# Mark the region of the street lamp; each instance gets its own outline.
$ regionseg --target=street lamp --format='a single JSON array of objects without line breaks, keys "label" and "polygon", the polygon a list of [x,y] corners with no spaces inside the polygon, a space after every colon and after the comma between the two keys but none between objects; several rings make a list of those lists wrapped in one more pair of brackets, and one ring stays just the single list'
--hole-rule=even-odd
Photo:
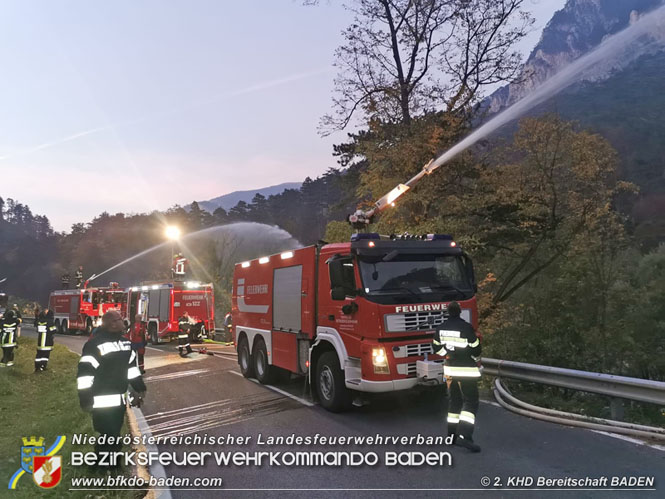
[{"label": "street lamp", "polygon": [[[181,232],[179,228],[175,226],[167,226],[165,230],[165,234],[168,239],[171,240],[171,258],[170,265],[173,265],[174,254],[174,250],[175,242],[180,238]],[[171,266],[172,275],[173,279],[173,268]]]},{"label": "street lamp", "polygon": [[173,241],[178,240],[181,233],[181,232],[179,228],[175,226],[167,226],[165,230],[165,234],[167,238]]}]

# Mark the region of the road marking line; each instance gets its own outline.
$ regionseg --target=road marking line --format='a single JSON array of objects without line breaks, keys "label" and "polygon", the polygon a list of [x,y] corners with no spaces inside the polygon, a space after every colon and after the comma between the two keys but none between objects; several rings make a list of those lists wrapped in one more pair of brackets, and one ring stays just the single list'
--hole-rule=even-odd
[{"label": "road marking line", "polygon": [[[146,441],[150,441],[152,438],[152,434],[149,426],[141,410],[137,407],[133,407],[132,410],[136,418],[140,433],[146,437]],[[151,474],[157,478],[166,480],[166,474],[163,466],[159,463],[158,463],[150,467]],[[158,489],[161,493],[157,495],[157,498],[164,499],[172,499],[170,488]],[[153,452],[158,453],[158,448],[153,444],[146,443],[145,447],[148,452]]]},{"label": "road marking line", "polygon": [[165,374],[149,376],[144,378],[145,381],[156,381],[169,379],[183,377],[198,375],[205,373],[212,372],[207,369],[196,369],[194,370],[178,371],[166,373]]},{"label": "road marking line", "polygon": [[[297,401],[302,404],[308,407],[312,407],[317,405],[313,403],[306,400],[302,398],[291,394],[283,390],[278,388],[271,385],[263,385],[257,380],[250,378],[246,378],[247,380],[281,394],[292,399]],[[227,371],[230,373],[244,378],[241,372],[234,371]]]},{"label": "road marking line", "polygon": [[640,445],[642,445],[661,451],[665,451],[665,446],[656,444],[651,444],[642,440],[636,438],[614,433],[598,430],[591,430],[592,432],[604,435],[626,441]]}]

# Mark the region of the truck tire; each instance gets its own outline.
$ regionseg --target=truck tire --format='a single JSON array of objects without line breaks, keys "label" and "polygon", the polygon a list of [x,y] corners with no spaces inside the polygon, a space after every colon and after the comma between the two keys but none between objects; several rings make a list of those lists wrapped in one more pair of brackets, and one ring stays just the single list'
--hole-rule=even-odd
[{"label": "truck tire", "polygon": [[246,338],[244,336],[240,341],[238,345],[238,361],[241,372],[245,378],[249,378],[254,375],[253,360],[250,354],[248,343]]},{"label": "truck tire", "polygon": [[321,355],[316,365],[316,376],[315,381],[320,404],[327,410],[331,412],[342,412],[350,407],[352,399],[350,390],[345,385],[344,373],[340,368],[339,361],[336,352],[332,351],[328,351]]},{"label": "truck tire", "polygon": [[57,333],[62,334],[61,324],[59,319],[57,319],[54,321],[54,325],[56,329],[56,331]]},{"label": "truck tire", "polygon": [[67,334],[69,333],[68,322],[67,320],[63,320],[61,323],[61,329],[63,334]]},{"label": "truck tire", "polygon": [[92,320],[89,318],[87,318],[86,323],[85,329],[84,331],[85,335],[90,336],[92,332],[93,328]]},{"label": "truck tire", "polygon": [[254,362],[253,363],[256,379],[263,384],[269,384],[274,381],[275,369],[268,362],[268,357],[264,339],[259,338],[256,343],[254,350],[253,358]]},{"label": "truck tire", "polygon": [[154,323],[150,323],[148,326],[148,335],[152,344],[154,345],[158,345],[159,344],[159,340],[157,330],[157,328]]}]

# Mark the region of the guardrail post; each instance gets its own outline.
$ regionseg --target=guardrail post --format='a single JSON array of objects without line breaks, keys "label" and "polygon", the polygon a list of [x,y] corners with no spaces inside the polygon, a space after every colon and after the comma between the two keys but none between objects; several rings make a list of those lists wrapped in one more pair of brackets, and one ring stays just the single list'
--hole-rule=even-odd
[{"label": "guardrail post", "polygon": [[619,398],[613,397],[610,400],[610,406],[611,416],[613,420],[622,421],[624,418],[624,409],[623,400]]}]

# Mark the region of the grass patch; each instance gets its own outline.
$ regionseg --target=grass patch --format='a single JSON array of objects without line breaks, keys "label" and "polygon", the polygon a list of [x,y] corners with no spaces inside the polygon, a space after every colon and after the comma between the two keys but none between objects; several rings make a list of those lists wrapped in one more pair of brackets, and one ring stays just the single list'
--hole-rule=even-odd
[{"label": "grass patch", "polygon": [[[76,380],[77,367],[79,356],[62,345],[56,344],[51,354],[47,372],[34,373],[34,361],[36,350],[35,338],[19,338],[19,349],[15,351],[15,366],[0,368],[0,395],[2,402],[0,413],[2,420],[0,427],[0,487],[8,492],[1,495],[18,499],[31,499],[35,496],[53,498],[68,497],[93,498],[141,498],[145,493],[141,491],[69,491],[71,479],[78,476],[93,477],[106,476],[106,470],[93,471],[86,467],[74,467],[69,464],[71,451],[93,451],[92,446],[71,446],[71,440],[73,433],[85,433],[95,436],[90,415],[79,408]],[[21,477],[15,490],[7,490],[10,478],[20,466],[20,456],[23,437],[44,437],[47,449],[59,435],[66,435],[67,441],[58,454],[63,458],[63,475],[60,483],[52,490],[43,489],[34,484],[32,475],[26,473]],[[132,470],[111,471],[112,476],[122,474],[133,476]],[[126,423],[121,434],[128,433]]]}]

